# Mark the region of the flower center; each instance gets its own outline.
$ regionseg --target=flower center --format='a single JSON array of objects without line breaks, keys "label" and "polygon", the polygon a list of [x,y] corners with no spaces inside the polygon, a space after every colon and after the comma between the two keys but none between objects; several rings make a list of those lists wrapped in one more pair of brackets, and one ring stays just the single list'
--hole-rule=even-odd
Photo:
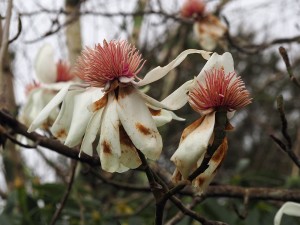
[{"label": "flower center", "polygon": [[126,41],[114,41],[106,42],[104,39],[102,47],[100,44],[96,45],[93,49],[89,48],[84,49],[82,53],[77,62],[77,66],[75,68],[77,77],[78,76],[87,83],[89,83],[91,86],[104,88],[105,90],[110,89],[110,85],[116,80],[121,83],[129,83],[135,79],[145,63],[137,49]]}]

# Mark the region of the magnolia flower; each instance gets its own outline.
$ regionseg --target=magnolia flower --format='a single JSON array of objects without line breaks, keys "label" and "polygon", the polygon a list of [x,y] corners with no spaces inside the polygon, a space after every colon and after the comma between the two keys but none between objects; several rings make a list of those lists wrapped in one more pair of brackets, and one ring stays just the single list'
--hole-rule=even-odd
[{"label": "magnolia flower", "polygon": [[[184,130],[178,148],[170,159],[176,164],[176,169],[173,175],[173,180],[176,182],[187,179],[190,174],[198,167],[200,166],[206,153],[208,146],[213,142],[214,136],[213,134],[215,122],[215,115],[217,111],[224,110],[228,112],[228,118],[232,117],[235,110],[240,109],[251,103],[250,94],[245,88],[244,84],[240,77],[237,77],[233,66],[233,60],[230,53],[225,53],[221,56],[214,53],[208,61],[200,73],[195,79],[194,83],[180,87],[177,93],[181,93],[188,90],[188,97],[182,96],[182,101],[177,107],[181,107],[187,100],[194,110],[202,114],[201,118],[193,123]],[[224,158],[227,150],[227,140],[225,138],[210,160],[208,168],[193,181],[195,188],[196,186],[201,194],[213,178],[217,169]],[[163,101],[164,105],[174,104],[174,99],[180,98],[178,94],[173,94]],[[232,128],[228,125],[228,129]]]},{"label": "magnolia flower", "polygon": [[72,147],[80,144],[80,151],[93,156],[93,144],[97,145],[96,149],[100,158],[102,168],[109,172],[122,172],[132,168],[137,168],[141,163],[137,150],[141,151],[148,159],[157,160],[162,150],[162,140],[157,128],[173,119],[182,120],[169,110],[173,107],[168,107],[141,92],[138,88],[155,81],[166,75],[171,70],[182,62],[188,54],[199,53],[208,59],[209,53],[199,50],[188,50],[182,53],[174,60],[165,67],[158,67],[147,73],[143,80],[137,77],[145,62],[135,47],[124,41],[104,41],[102,47],[99,43],[93,48],[86,48],[79,57],[76,68],[76,73],[86,84],[71,84],[60,91],[41,112],[31,125],[28,131],[32,131],[38,127],[46,120],[53,109],[62,103],[59,114],[50,130],[53,134],[66,145]]},{"label": "magnolia flower", "polygon": [[[29,126],[40,112],[58,92],[60,89],[74,78],[73,74],[70,72],[70,68],[68,64],[60,60],[56,64],[54,61],[54,53],[53,48],[49,45],[44,45],[39,51],[36,58],[35,67],[36,74],[39,82],[34,82],[27,85],[25,89],[25,93],[27,97],[27,101],[22,108],[19,115],[19,120],[25,124],[25,125]],[[48,119],[44,122],[43,127],[46,128],[53,123],[58,114],[58,108],[53,109]]]},{"label": "magnolia flower", "polygon": [[216,48],[217,45],[224,36],[227,31],[227,27],[215,16],[211,13],[205,12],[205,3],[201,0],[186,0],[186,1],[181,10],[181,16],[185,18],[193,18],[195,22],[193,27],[195,35],[199,42],[200,46],[206,50],[210,51]]}]

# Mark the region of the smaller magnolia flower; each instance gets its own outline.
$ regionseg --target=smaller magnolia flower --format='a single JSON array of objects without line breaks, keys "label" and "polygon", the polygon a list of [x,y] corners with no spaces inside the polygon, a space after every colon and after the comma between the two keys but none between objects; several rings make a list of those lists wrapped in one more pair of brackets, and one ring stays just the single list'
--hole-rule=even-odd
[{"label": "smaller magnolia flower", "polygon": [[[19,116],[19,120],[28,126],[30,125],[40,112],[58,92],[61,88],[69,82],[71,82],[74,77],[70,70],[70,66],[65,62],[61,60],[56,63],[54,61],[54,53],[53,48],[49,45],[44,45],[39,51],[36,58],[35,67],[37,77],[39,82],[33,82],[32,84],[28,84],[25,89],[27,100],[20,112]],[[53,109],[49,117],[43,124],[43,128],[46,128],[53,123],[58,114],[58,109]]]},{"label": "smaller magnolia flower", "polygon": [[211,13],[205,11],[205,3],[201,0],[186,0],[185,4],[181,7],[181,16],[184,18],[191,18],[195,20],[193,28],[194,29],[194,33],[199,42],[200,46],[206,50],[210,51],[216,48],[217,45],[224,36],[227,30],[227,27],[215,16]]},{"label": "smaller magnolia flower", "polygon": [[[240,77],[237,77],[233,67],[233,60],[230,53],[226,53],[221,56],[214,53],[208,61],[200,73],[195,79],[195,82],[188,87],[188,101],[194,110],[198,112],[202,115],[200,119],[196,121],[186,128],[183,132],[180,143],[178,148],[170,159],[176,164],[176,169],[173,175],[173,180],[176,182],[187,179],[190,174],[198,167],[200,166],[207,152],[208,146],[214,142],[214,129],[216,118],[216,112],[221,111],[227,111],[227,117],[233,115],[234,111],[242,108],[251,103],[250,93],[245,88],[244,84]],[[218,168],[226,155],[227,149],[227,139],[225,138],[222,143],[211,157],[208,168],[193,181],[194,186],[198,189],[199,193],[202,193],[212,180]],[[169,99],[165,99],[162,103],[168,104],[174,96],[169,96]],[[232,129],[231,125],[228,123],[227,129]],[[187,87],[181,87],[182,90]]]},{"label": "smaller magnolia flower", "polygon": [[183,5],[180,12],[180,15],[185,18],[193,18],[195,19],[200,18],[203,16],[205,9],[205,3],[202,1],[204,0],[187,0]]},{"label": "smaller magnolia flower", "polygon": [[156,67],[145,75],[144,80],[137,77],[145,62],[136,48],[125,41],[104,41],[102,45],[98,44],[93,48],[85,48],[77,61],[76,73],[86,84],[75,84],[63,88],[40,113],[30,126],[29,131],[36,129],[49,117],[49,112],[62,103],[59,113],[53,125],[50,129],[53,135],[70,147],[80,145],[80,151],[93,156],[94,144],[100,159],[102,168],[109,172],[123,172],[131,168],[137,168],[141,163],[137,150],[141,151],[148,159],[157,160],[162,150],[162,140],[157,128],[173,119],[182,120],[169,110],[173,107],[168,107],[143,93],[138,88],[158,80],[182,62],[188,54],[198,53],[207,58],[209,53],[199,50],[188,50],[182,53],[174,60],[165,67]]}]

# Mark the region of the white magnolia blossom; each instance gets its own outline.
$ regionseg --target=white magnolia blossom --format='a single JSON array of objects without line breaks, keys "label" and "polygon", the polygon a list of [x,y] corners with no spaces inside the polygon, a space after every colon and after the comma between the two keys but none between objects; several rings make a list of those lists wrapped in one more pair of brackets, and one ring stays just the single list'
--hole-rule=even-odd
[{"label": "white magnolia blossom", "polygon": [[[244,84],[238,76],[234,72],[233,59],[230,53],[225,53],[221,55],[214,53],[209,59],[197,77],[192,81],[188,81],[172,94],[161,102],[166,105],[171,105],[175,108],[180,108],[188,101],[193,108],[203,116],[186,128],[183,132],[179,146],[171,158],[176,165],[176,169],[173,175],[173,180],[176,182],[187,179],[190,174],[198,167],[200,166],[206,153],[208,145],[213,142],[213,133],[215,122],[215,113],[218,108],[225,108],[228,112],[228,117],[231,117],[236,109],[239,109],[250,103],[249,92],[245,90]],[[202,193],[212,179],[215,174],[217,169],[224,158],[227,150],[227,141],[226,138],[218,149],[217,149],[209,163],[209,167],[199,176],[194,181],[194,186],[198,188],[199,193]],[[190,94],[183,95],[188,92]]]},{"label": "white magnolia blossom", "polygon": [[[19,115],[19,120],[25,124],[25,125],[29,126],[41,111],[48,103],[58,92],[60,89],[69,83],[72,83],[73,76],[71,75],[69,66],[61,61],[55,64],[54,57],[54,51],[51,45],[45,44],[39,51],[36,58],[35,65],[35,70],[38,82],[39,83],[35,83],[27,85],[26,90],[27,98],[25,103],[21,109]],[[46,128],[53,123],[58,114],[58,108],[52,110],[46,122],[45,120],[42,128]]]},{"label": "white magnolia blossom", "polygon": [[170,111],[174,107],[162,104],[139,90],[138,88],[160,79],[184,60],[188,54],[197,53],[207,59],[210,53],[200,50],[187,50],[183,52],[175,59],[164,67],[156,67],[145,75],[144,79],[140,79],[136,76],[143,64],[141,57],[137,50],[125,41],[118,42],[112,41],[108,43],[104,41],[103,46],[97,44],[94,49],[86,48],[78,61],[77,70],[78,76],[87,84],[71,84],[63,88],[40,113],[30,126],[29,131],[35,130],[48,118],[54,108],[62,104],[60,111],[53,125],[50,129],[53,135],[70,147],[80,145],[80,151],[93,156],[93,144],[97,145],[96,149],[100,159],[102,168],[109,172],[122,172],[132,168],[137,168],[141,163],[137,150],[141,151],[148,159],[158,160],[162,149],[162,140],[157,128],[173,119],[183,120]]},{"label": "white magnolia blossom", "polygon": [[274,218],[274,225],[280,225],[283,214],[285,214],[291,216],[295,216],[300,217],[300,204],[298,203],[291,202],[287,202],[285,203],[284,203],[280,209],[279,209]]}]

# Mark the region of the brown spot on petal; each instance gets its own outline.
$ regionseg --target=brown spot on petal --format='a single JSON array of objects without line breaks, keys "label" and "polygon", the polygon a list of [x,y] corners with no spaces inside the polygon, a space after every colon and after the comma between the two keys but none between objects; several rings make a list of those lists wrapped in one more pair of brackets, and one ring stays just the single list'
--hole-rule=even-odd
[{"label": "brown spot on petal", "polygon": [[161,115],[161,109],[157,110],[155,110],[151,108],[149,108],[149,110],[152,116],[157,116]]},{"label": "brown spot on petal", "polygon": [[67,131],[64,129],[62,129],[58,131],[55,135],[55,137],[57,137],[59,139],[65,138],[67,135]]},{"label": "brown spot on petal", "polygon": [[136,123],[136,127],[142,134],[146,135],[150,135],[151,134],[151,130],[143,125],[144,124],[138,123]]},{"label": "brown spot on petal", "polygon": [[100,109],[106,105],[107,103],[108,97],[107,99],[107,94],[105,94],[102,98],[93,103],[90,108],[91,111],[94,112]]},{"label": "brown spot on petal", "polygon": [[206,116],[203,116],[197,120],[184,129],[183,133],[182,134],[180,142],[181,142],[192,132],[202,123],[205,117]]},{"label": "brown spot on petal", "polygon": [[134,87],[130,86],[126,86],[124,87],[120,87],[119,89],[119,93],[118,97],[120,98],[124,98],[132,93],[134,89]]},{"label": "brown spot on petal", "polygon": [[214,163],[220,163],[224,158],[228,148],[227,142],[227,138],[224,138],[223,142],[222,143],[218,148],[217,150],[213,155],[211,159]]},{"label": "brown spot on petal", "polygon": [[125,145],[129,147],[135,148],[135,147],[128,135],[122,125],[120,125],[119,129],[120,141],[121,145]]},{"label": "brown spot on petal", "polygon": [[105,140],[102,142],[103,152],[103,153],[110,154],[112,153],[111,145]]}]

